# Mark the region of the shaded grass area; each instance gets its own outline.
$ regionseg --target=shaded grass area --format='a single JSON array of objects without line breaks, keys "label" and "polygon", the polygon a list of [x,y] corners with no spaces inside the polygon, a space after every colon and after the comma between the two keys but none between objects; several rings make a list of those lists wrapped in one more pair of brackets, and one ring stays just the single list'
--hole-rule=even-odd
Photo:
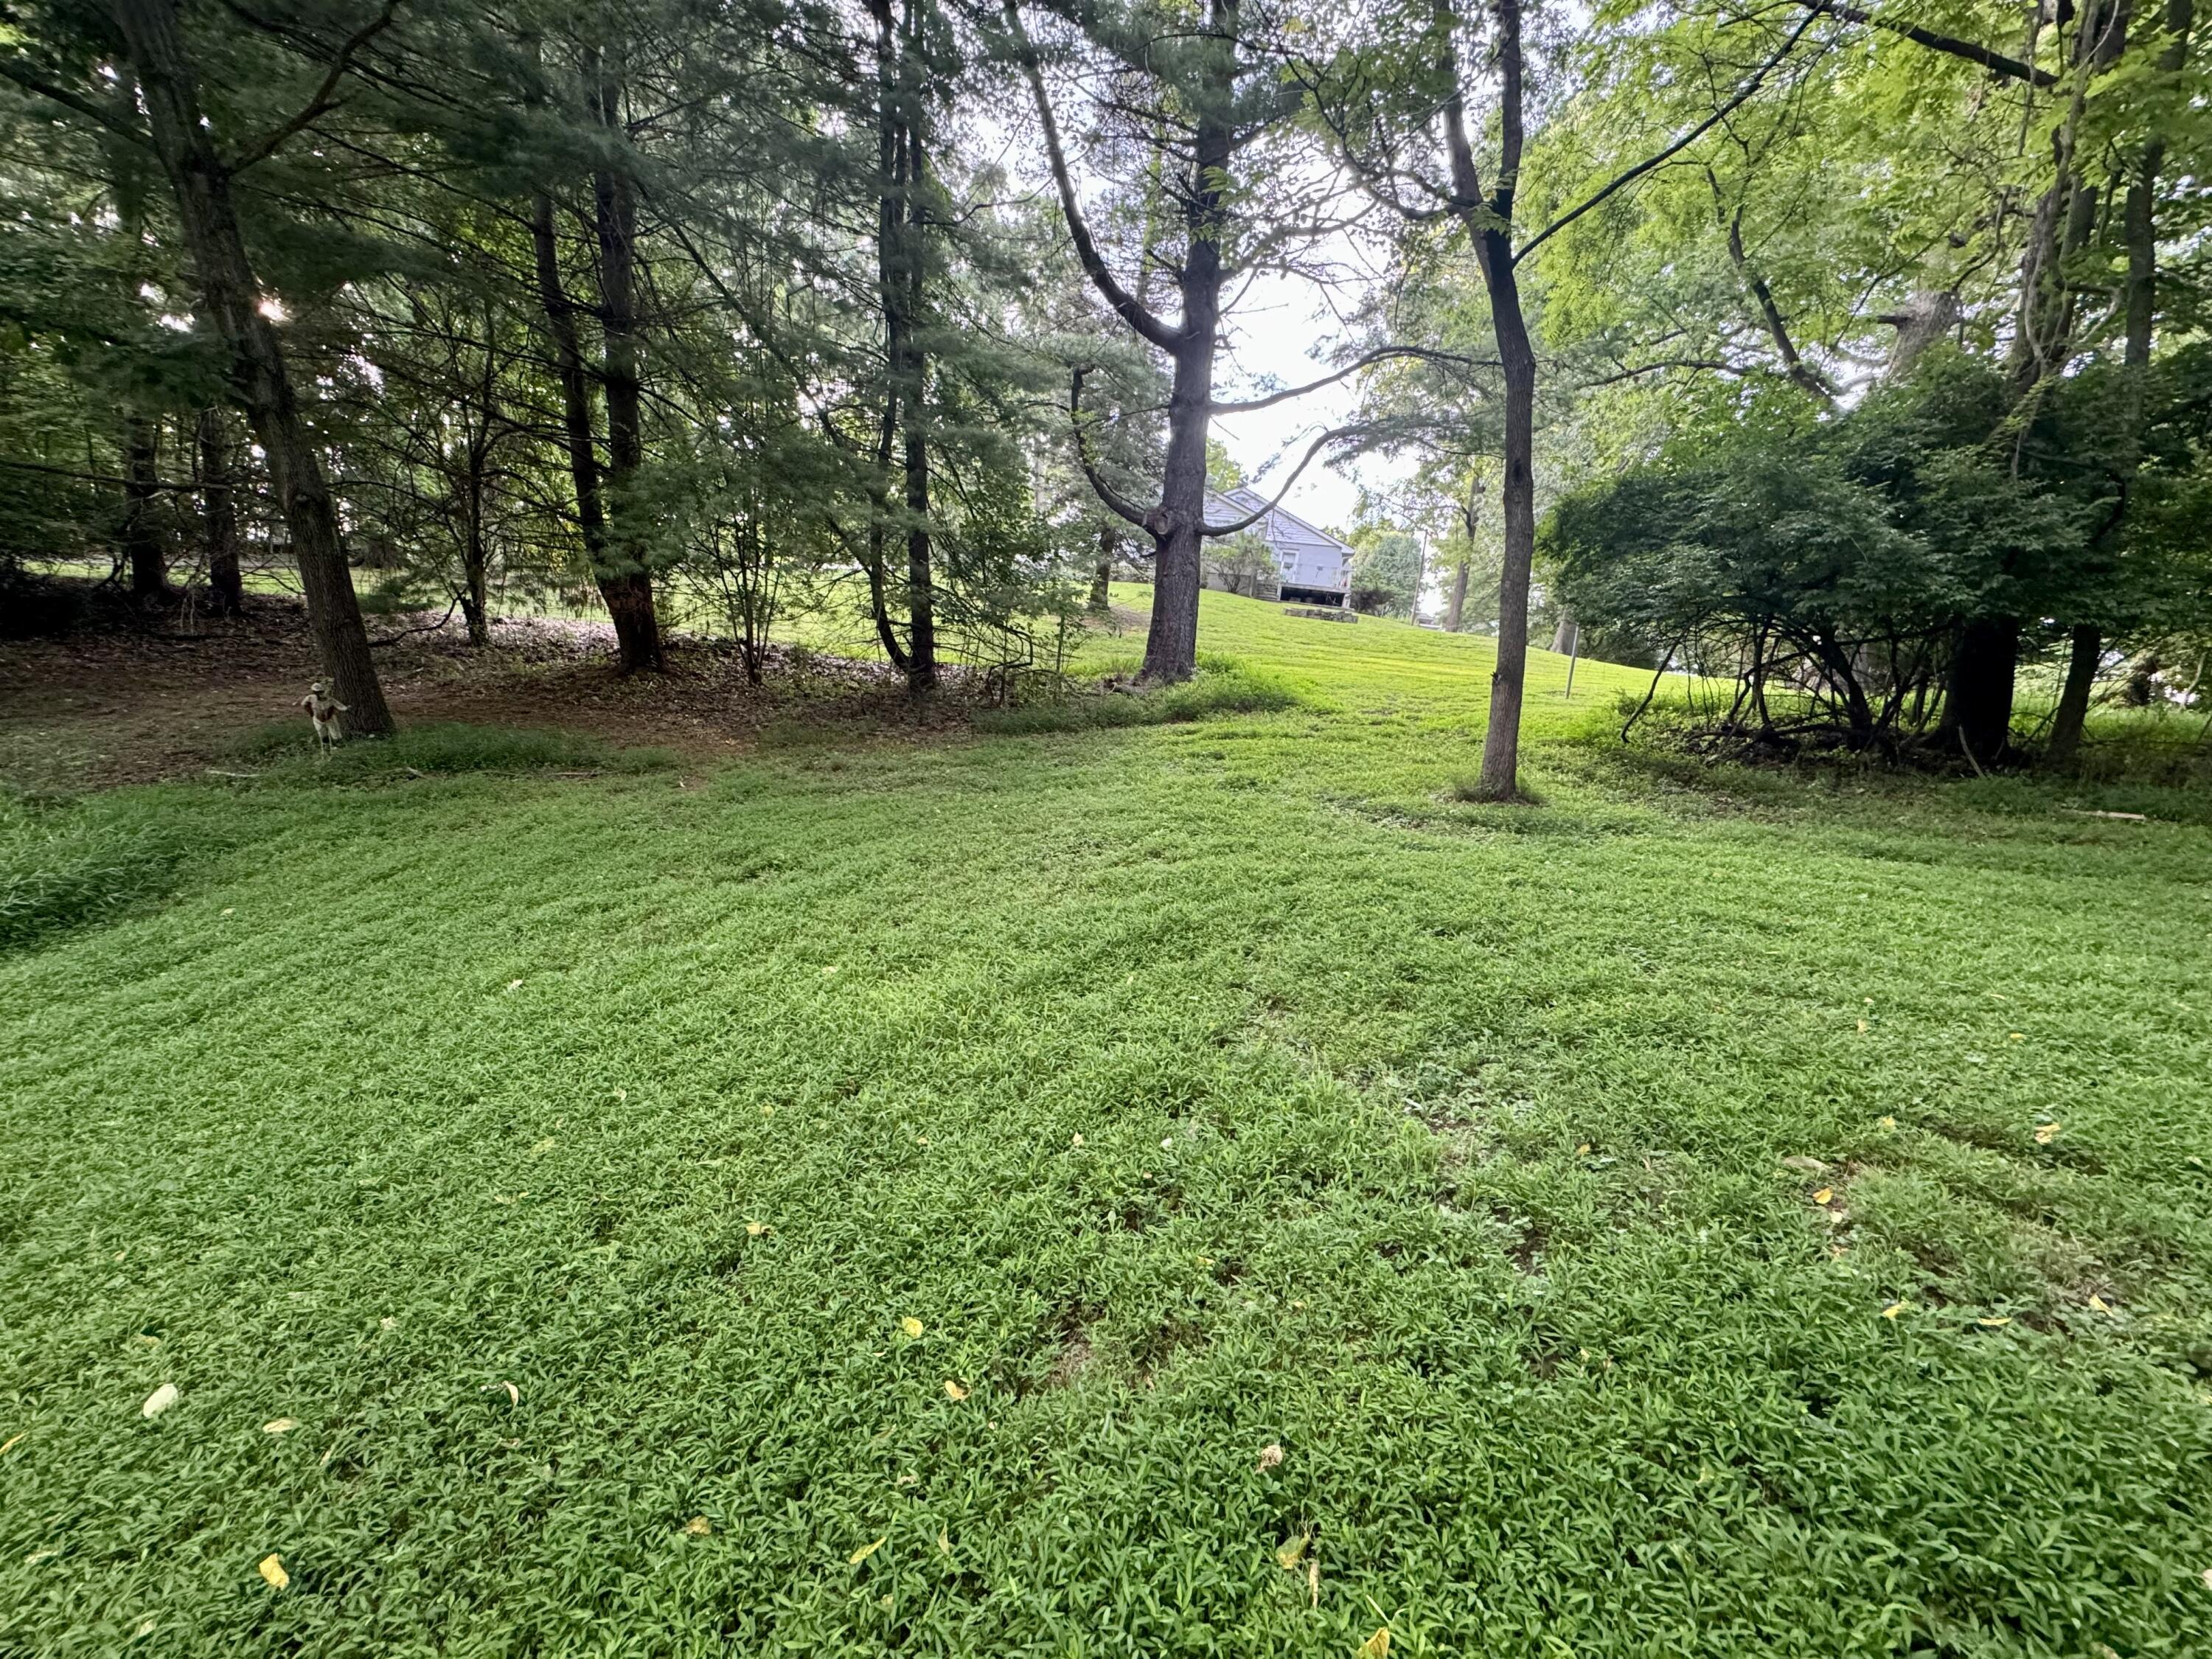
[{"label": "shaded grass area", "polygon": [[1146,727],[768,752],[694,790],[670,773],[416,769],[361,789],[316,773],[118,796],[204,852],[189,890],[0,963],[1,1048],[0,1648],[43,1652],[1346,1654],[1386,1621],[1397,1654],[2192,1654],[2212,1644],[2212,847],[2201,823],[2086,819],[2002,789],[1689,769],[1605,746],[1613,687],[1534,698],[1536,811],[1452,800],[1479,744],[1489,663],[1478,641],[1297,620],[1209,593],[1206,640],[1313,688],[1301,707]]}]

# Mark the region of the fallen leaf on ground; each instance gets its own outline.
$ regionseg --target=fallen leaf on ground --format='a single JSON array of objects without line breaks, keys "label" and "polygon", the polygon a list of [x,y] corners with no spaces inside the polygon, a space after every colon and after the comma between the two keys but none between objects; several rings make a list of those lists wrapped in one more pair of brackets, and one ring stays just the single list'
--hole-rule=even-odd
[{"label": "fallen leaf on ground", "polygon": [[1380,1627],[1359,1646],[1354,1659],[1387,1659],[1390,1646],[1390,1633],[1386,1626]]},{"label": "fallen leaf on ground", "polygon": [[1278,1467],[1285,1460],[1285,1451],[1279,1443],[1271,1443],[1261,1451],[1256,1468],[1262,1471]]},{"label": "fallen leaf on ground", "polygon": [[696,1516],[686,1522],[683,1530],[689,1536],[702,1537],[710,1535],[713,1529],[710,1522],[704,1516]]},{"label": "fallen leaf on ground", "polygon": [[1885,1131],[1894,1131],[1897,1127],[1897,1120],[1893,1115],[1886,1115],[1877,1119],[1877,1127]]},{"label": "fallen leaf on ground", "polygon": [[964,1401],[969,1395],[969,1390],[955,1381],[947,1378],[944,1384],[945,1391],[949,1398],[955,1401]]},{"label": "fallen leaf on ground", "polygon": [[27,1431],[16,1434],[0,1444],[0,1455],[4,1455],[27,1437]]},{"label": "fallen leaf on ground", "polygon": [[1886,1307],[1882,1311],[1882,1316],[1887,1319],[1896,1320],[1905,1310],[1907,1304],[1902,1301],[1896,1301]]},{"label": "fallen leaf on ground", "polygon": [[510,993],[514,990],[520,988],[524,982],[523,979],[518,978],[510,981],[506,988]]},{"label": "fallen leaf on ground", "polygon": [[482,1391],[489,1392],[503,1389],[508,1395],[512,1406],[519,1406],[520,1395],[519,1387],[509,1380],[483,1385]]},{"label": "fallen leaf on ground", "polygon": [[902,1316],[899,1322],[900,1328],[908,1338],[920,1338],[924,1333],[925,1328],[921,1321],[911,1316]]},{"label": "fallen leaf on ground", "polygon": [[941,1554],[950,1554],[951,1549],[949,1536],[949,1530],[941,1528],[938,1542],[938,1547]]},{"label": "fallen leaf on ground", "polygon": [[2109,1313],[2112,1310],[2111,1305],[2097,1294],[2091,1294],[2087,1299],[2087,1304],[2093,1310],[2101,1313]]},{"label": "fallen leaf on ground", "polygon": [[1997,1328],[2008,1326],[2012,1322],[2009,1316],[1982,1316],[1978,1318],[1977,1324],[1986,1328]]},{"label": "fallen leaf on ground", "polygon": [[857,1565],[863,1562],[881,1547],[887,1540],[887,1534],[862,1547],[852,1553],[848,1559],[848,1565]]},{"label": "fallen leaf on ground", "polygon": [[262,1559],[258,1565],[258,1571],[260,1576],[273,1589],[283,1590],[289,1587],[290,1578],[278,1554],[271,1553]]},{"label": "fallen leaf on ground", "polygon": [[298,1420],[289,1417],[278,1417],[265,1423],[263,1426],[264,1432],[273,1435],[283,1435],[300,1426]]},{"label": "fallen leaf on ground", "polygon": [[143,1418],[150,1419],[161,1414],[176,1404],[180,1396],[175,1384],[165,1382],[151,1393],[142,1404],[141,1411]]},{"label": "fallen leaf on ground", "polygon": [[1856,1029],[1859,1034],[1865,1034],[1870,1030],[1869,1022],[1863,1018],[1860,1018],[1856,1023]]},{"label": "fallen leaf on ground", "polygon": [[2047,1145],[2058,1136],[2062,1126],[2055,1121],[2038,1126],[2033,1132],[2033,1138],[2037,1145]]},{"label": "fallen leaf on ground", "polygon": [[746,1231],[749,1237],[761,1237],[771,1231],[769,1224],[756,1220],[746,1223]]},{"label": "fallen leaf on ground", "polygon": [[1824,1188],[1813,1194],[1813,1201],[1817,1205],[1826,1206],[1833,1197],[1833,1189],[1829,1188]]}]

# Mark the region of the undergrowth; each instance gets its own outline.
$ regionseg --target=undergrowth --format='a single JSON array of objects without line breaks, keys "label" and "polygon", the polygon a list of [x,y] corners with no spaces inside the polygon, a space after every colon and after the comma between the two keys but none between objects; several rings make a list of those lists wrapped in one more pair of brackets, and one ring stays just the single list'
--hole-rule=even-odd
[{"label": "undergrowth", "polygon": [[1312,705],[1312,695],[1291,677],[1247,662],[1202,657],[1197,674],[1189,682],[1151,688],[1126,684],[1112,690],[1087,687],[1014,708],[981,712],[975,720],[979,730],[1000,735],[1022,735],[1194,721],[1221,715],[1280,711]]}]

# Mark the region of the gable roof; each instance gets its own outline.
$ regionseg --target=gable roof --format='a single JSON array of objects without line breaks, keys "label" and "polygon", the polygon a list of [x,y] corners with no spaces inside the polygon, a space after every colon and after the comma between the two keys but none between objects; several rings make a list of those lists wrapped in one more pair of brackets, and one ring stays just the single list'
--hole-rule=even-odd
[{"label": "gable roof", "polygon": [[1347,544],[1279,506],[1267,507],[1269,497],[1246,485],[1223,492],[1207,491],[1205,507],[1209,519],[1221,523],[1242,518],[1262,508],[1267,509],[1257,526],[1271,544],[1282,540],[1296,540],[1321,545],[1337,550],[1348,558],[1353,551]]}]

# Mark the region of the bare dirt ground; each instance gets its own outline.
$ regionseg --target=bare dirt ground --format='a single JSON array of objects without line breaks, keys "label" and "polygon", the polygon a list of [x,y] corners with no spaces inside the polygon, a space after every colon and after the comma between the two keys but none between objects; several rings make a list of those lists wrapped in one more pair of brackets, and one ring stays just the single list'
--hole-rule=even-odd
[{"label": "bare dirt ground", "polygon": [[[626,745],[659,745],[703,761],[733,754],[801,723],[883,738],[922,740],[964,726],[983,690],[954,674],[944,694],[917,705],[889,667],[778,647],[761,687],[748,684],[734,648],[718,642],[677,641],[667,675],[623,678],[613,665],[611,628],[603,623],[523,619],[497,623],[488,647],[471,649],[457,618],[438,631],[406,632],[433,618],[373,618],[371,629],[388,699],[400,721],[452,720],[581,731]],[[301,606],[295,600],[253,596],[243,619],[203,622],[181,634],[169,619],[45,640],[0,641],[0,775],[21,787],[78,789],[197,775],[227,766],[240,738],[270,722],[306,720],[296,704],[317,673]]]}]

